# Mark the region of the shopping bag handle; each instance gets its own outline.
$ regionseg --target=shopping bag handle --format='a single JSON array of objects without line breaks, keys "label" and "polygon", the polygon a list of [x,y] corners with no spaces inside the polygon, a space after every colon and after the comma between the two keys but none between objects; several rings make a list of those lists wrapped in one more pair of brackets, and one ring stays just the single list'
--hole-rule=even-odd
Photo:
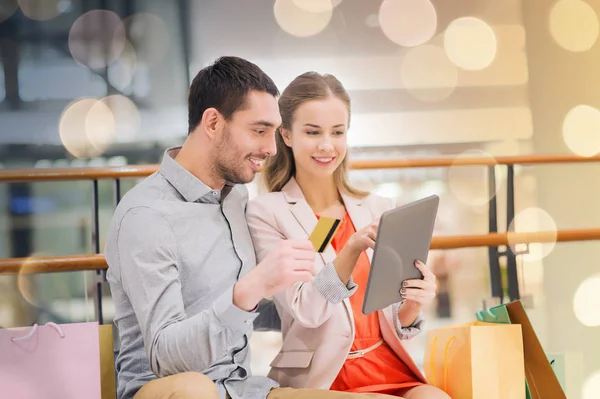
[{"label": "shopping bag handle", "polygon": [[[19,341],[23,341],[29,339],[34,335],[37,330],[38,326],[38,324],[34,324],[32,328],[29,332],[29,333],[21,337],[12,337],[11,340],[13,343]],[[44,326],[49,326],[56,330],[56,331],[61,339],[65,337],[65,335],[60,326],[55,323],[51,322],[47,322]]]},{"label": "shopping bag handle", "polygon": [[[443,386],[442,390],[446,393],[447,385],[448,363],[448,354],[450,346],[456,337],[457,336],[451,336],[448,340],[445,347],[444,356],[443,382]],[[434,336],[432,340],[432,349],[430,359],[430,368],[432,377],[432,385],[437,386],[435,380],[434,360],[435,358],[435,347],[438,337]]]}]

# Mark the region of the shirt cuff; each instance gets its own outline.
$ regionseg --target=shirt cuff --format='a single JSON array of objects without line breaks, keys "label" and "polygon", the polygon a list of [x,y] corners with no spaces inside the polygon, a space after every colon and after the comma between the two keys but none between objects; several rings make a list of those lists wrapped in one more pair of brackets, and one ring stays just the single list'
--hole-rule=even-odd
[{"label": "shirt cuff", "polygon": [[423,330],[425,322],[423,311],[421,310],[415,320],[410,326],[406,327],[402,327],[398,314],[399,308],[402,303],[403,302],[392,304],[393,320],[397,336],[402,340],[406,340],[411,339],[417,335]]},{"label": "shirt cuff", "polygon": [[315,277],[314,281],[313,281],[318,291],[331,303],[338,303],[351,296],[356,290],[358,286],[354,282],[351,276],[347,284],[345,284],[341,281],[333,264],[334,263],[327,263]]},{"label": "shirt cuff", "polygon": [[217,298],[213,305],[213,310],[218,321],[225,327],[237,332],[242,333],[252,330],[253,326],[253,322],[259,314],[256,310],[256,308],[249,312],[243,310],[233,304],[233,286],[230,287]]}]

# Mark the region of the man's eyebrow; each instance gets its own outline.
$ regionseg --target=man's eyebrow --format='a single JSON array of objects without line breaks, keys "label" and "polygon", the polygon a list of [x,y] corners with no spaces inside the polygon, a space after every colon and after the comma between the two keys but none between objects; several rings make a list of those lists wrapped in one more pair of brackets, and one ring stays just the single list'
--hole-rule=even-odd
[{"label": "man's eyebrow", "polygon": [[271,128],[277,127],[272,123],[267,121],[261,120],[253,122],[252,121],[251,125],[256,126],[273,127]]}]

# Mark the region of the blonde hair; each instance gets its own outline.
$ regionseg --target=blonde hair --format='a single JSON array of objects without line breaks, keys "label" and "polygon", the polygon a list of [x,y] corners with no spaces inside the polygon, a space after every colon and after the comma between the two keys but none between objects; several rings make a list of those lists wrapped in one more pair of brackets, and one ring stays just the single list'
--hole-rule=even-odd
[{"label": "blonde hair", "polygon": [[[347,105],[349,117],[351,112],[351,101],[349,95],[337,78],[329,74],[322,75],[315,72],[306,72],[293,80],[283,92],[279,100],[279,105],[282,122],[281,128],[291,130],[294,115],[299,106],[308,101],[325,99],[335,96]],[[280,191],[296,173],[296,169],[292,149],[285,144],[280,131],[276,133],[277,154],[267,159],[263,173],[264,182],[269,192]],[[348,156],[346,155],[342,162],[334,172],[334,181],[339,190],[358,197],[365,197],[368,193],[354,188],[350,183],[348,177]]]}]

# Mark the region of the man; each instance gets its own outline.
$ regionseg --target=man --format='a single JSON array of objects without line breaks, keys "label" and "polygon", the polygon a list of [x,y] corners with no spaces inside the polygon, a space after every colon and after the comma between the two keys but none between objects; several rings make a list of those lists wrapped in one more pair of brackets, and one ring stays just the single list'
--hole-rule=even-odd
[{"label": "man", "polygon": [[118,379],[118,399],[204,398],[263,398],[322,397],[345,397],[350,394],[323,391],[316,397],[315,392],[276,388],[277,383],[265,377],[251,376],[249,344],[259,301],[300,281],[312,281],[315,252],[309,241],[284,241],[257,266],[244,214],[248,194],[244,184],[253,180],[262,160],[276,152],[275,132],[281,122],[277,101],[278,91],[272,80],[254,64],[236,57],[224,57],[199,72],[192,83],[189,94],[189,133],[183,147],[166,150],[159,170],[127,193],[115,212],[108,231],[105,254],[109,267],[107,275],[114,301],[121,346],[117,361]]}]

